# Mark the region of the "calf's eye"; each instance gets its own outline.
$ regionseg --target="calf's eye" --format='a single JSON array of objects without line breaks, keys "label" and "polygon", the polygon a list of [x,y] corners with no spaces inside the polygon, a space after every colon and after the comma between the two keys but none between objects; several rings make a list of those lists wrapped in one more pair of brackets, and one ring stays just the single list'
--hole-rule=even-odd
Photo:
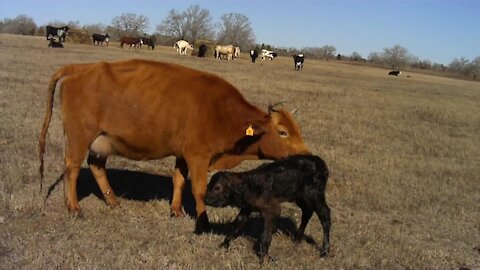
[{"label": "calf's eye", "polygon": [[221,186],[218,185],[214,187],[214,192],[221,192],[222,189]]}]

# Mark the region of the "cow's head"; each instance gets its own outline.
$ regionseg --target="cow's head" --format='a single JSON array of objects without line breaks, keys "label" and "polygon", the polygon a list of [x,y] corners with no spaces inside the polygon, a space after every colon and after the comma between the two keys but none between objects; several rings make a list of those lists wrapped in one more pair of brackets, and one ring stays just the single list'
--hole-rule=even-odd
[{"label": "cow's head", "polygon": [[306,154],[310,153],[303,140],[299,126],[292,116],[290,112],[283,110],[276,110],[269,106],[269,112],[263,121],[259,122],[253,123],[252,127],[254,131],[254,136],[259,136],[257,143],[260,158],[274,159],[278,159],[297,154]]}]

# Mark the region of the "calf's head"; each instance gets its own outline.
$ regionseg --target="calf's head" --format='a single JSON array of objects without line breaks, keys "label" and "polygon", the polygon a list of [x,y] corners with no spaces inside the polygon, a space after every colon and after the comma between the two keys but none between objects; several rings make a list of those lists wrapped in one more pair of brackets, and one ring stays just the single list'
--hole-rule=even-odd
[{"label": "calf's head", "polygon": [[238,190],[238,186],[241,181],[242,180],[234,175],[236,174],[225,172],[219,172],[213,175],[207,187],[207,192],[205,198],[205,204],[216,207],[224,207],[232,204],[234,200],[233,197]]}]

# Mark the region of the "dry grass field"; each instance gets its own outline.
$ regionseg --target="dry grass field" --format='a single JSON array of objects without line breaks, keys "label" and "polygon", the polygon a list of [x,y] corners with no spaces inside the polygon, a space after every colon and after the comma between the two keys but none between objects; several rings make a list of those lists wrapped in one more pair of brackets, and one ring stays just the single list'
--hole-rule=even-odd
[{"label": "dry grass field", "polygon": [[[220,75],[236,86],[250,102],[265,109],[269,103],[285,100],[287,109],[299,108],[296,117],[300,124],[305,140],[312,152],[323,157],[329,166],[331,173],[327,191],[327,200],[332,210],[331,256],[320,260],[315,245],[322,242],[322,230],[319,220],[314,215],[305,232],[311,241],[294,244],[289,236],[300,221],[300,210],[293,204],[284,204],[278,231],[273,238],[270,254],[274,260],[264,262],[263,269],[437,269],[480,268],[480,83],[411,73],[398,77],[386,76],[388,70],[330,62],[306,60],[304,71],[294,72],[292,59],[280,57],[271,62],[250,63],[245,53],[237,62],[176,55],[173,47],[158,47],[154,51],[121,49],[115,44],[105,47],[65,43],[65,49],[49,49],[44,38],[0,34],[0,269],[259,269],[258,259],[252,250],[263,222],[257,215],[250,220],[242,236],[232,242],[229,250],[218,248],[238,211],[233,208],[208,208],[209,217],[215,228],[215,232],[199,236],[193,234],[195,220],[191,216],[170,219],[169,206],[172,190],[170,175],[173,167],[173,158],[140,163],[112,156],[107,163],[110,181],[121,202],[120,208],[108,209],[87,167],[82,170],[79,182],[80,200],[85,219],[71,219],[64,204],[63,183],[54,184],[63,171],[63,137],[57,96],[47,142],[46,163],[46,181],[40,194],[37,150],[38,138],[46,106],[47,83],[54,71],[65,64],[139,58],[176,63]],[[188,189],[185,193],[185,208],[190,214],[194,208],[191,193]],[[261,162],[243,162],[236,170],[252,169]],[[50,187],[54,190],[46,200],[47,192]]]}]

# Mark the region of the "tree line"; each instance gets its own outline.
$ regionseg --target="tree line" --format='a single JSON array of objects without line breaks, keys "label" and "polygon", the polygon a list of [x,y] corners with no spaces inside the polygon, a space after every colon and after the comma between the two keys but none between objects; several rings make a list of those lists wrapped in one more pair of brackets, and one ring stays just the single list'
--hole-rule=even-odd
[{"label": "tree line", "polygon": [[[266,49],[275,51],[280,55],[288,56],[302,52],[308,58],[329,60],[350,61],[397,69],[411,68],[425,70],[431,70],[439,72],[448,72],[454,74],[458,77],[466,77],[477,80],[480,74],[480,56],[468,61],[465,57],[456,58],[448,65],[433,63],[428,60],[421,60],[417,57],[409,53],[407,49],[399,45],[389,48],[384,48],[383,52],[371,52],[366,59],[359,52],[354,52],[350,55],[341,55],[333,45],[318,47],[293,48],[277,47],[264,43],[260,44],[256,43],[256,38],[248,17],[239,13],[231,13],[222,15],[216,23],[209,11],[197,5],[193,5],[183,11],[171,9],[161,23],[157,25],[154,33],[150,35],[155,38],[157,44],[170,46],[179,39],[183,39],[192,43],[198,40],[205,40],[220,44],[234,44],[244,51],[252,49]],[[90,33],[108,33],[112,40],[118,40],[122,36],[147,36],[146,32],[150,27],[149,17],[132,13],[124,13],[113,18],[110,25],[98,24],[81,25],[79,21],[64,22],[56,20],[49,22],[48,25],[57,26],[67,25],[74,29],[83,29]],[[32,35],[45,36],[45,25],[38,26],[31,17],[24,15],[18,15],[17,17],[0,20],[0,33],[7,33],[23,35]]]}]

